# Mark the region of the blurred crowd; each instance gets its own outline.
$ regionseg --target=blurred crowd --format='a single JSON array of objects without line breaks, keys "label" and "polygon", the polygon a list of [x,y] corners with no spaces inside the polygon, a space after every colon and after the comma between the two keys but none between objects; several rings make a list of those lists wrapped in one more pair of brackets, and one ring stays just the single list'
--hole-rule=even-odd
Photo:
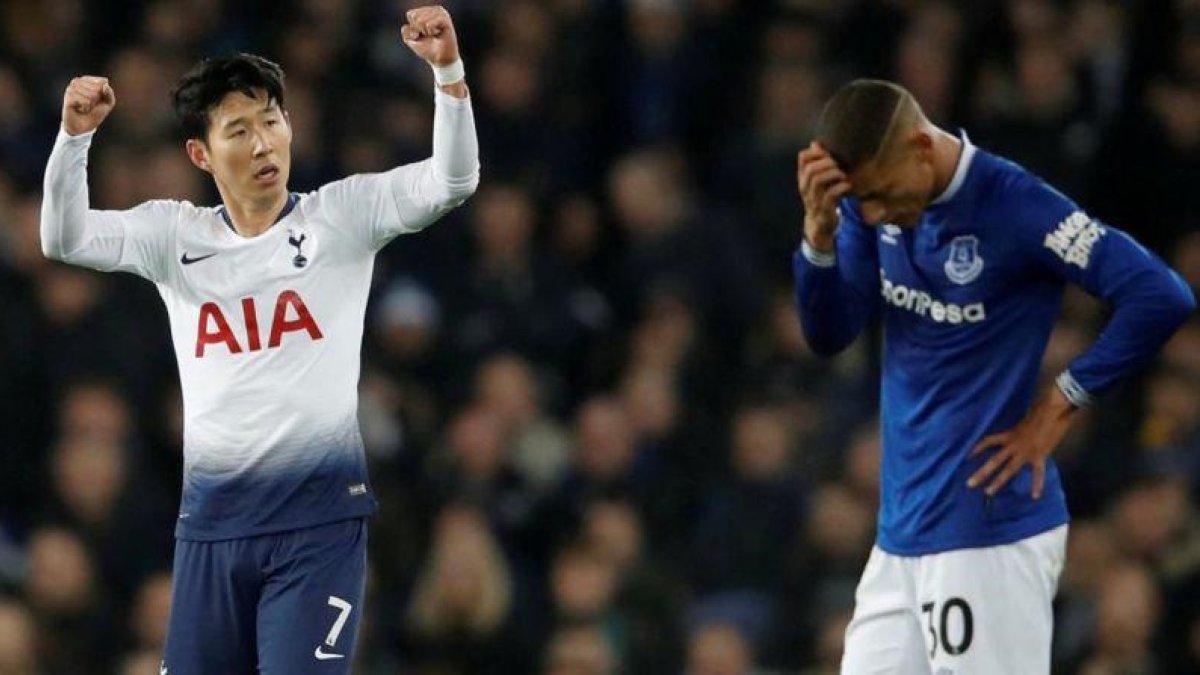
[{"label": "blurred crowd", "polygon": [[[835,673],[856,583],[873,540],[880,450],[877,432],[878,334],[831,362],[807,350],[790,299],[790,261],[801,231],[794,161],[831,89],[853,76],[891,77],[913,90],[932,120],[1045,176],[1096,216],[1133,233],[1200,288],[1200,4],[1195,0],[452,0],[478,124],[484,179],[475,197],[428,231],[394,241],[379,256],[365,334],[360,416],[381,512],[371,523],[369,596],[355,673],[431,675],[543,673],[547,675]],[[428,156],[432,114],[430,70],[398,41],[403,0],[94,0],[3,0],[0,21],[0,675],[156,674],[169,610],[172,532],[180,485],[181,398],[165,313],[151,283],[46,262],[37,246],[41,175],[59,123],[62,89],[77,73],[109,76],[118,107],[99,132],[89,160],[93,207],[122,209],[159,196],[216,204],[210,179],[187,163],[166,92],[200,56],[253,50],[283,64],[293,133],[293,189],[304,192],[349,173],[381,170]],[[1200,673],[1200,323],[1193,319],[1150,370],[1082,414],[1057,454],[1074,518],[1066,568],[1056,602],[1055,673]],[[1105,306],[1072,291],[1045,359],[1052,374],[1087,347],[1104,324]]]}]

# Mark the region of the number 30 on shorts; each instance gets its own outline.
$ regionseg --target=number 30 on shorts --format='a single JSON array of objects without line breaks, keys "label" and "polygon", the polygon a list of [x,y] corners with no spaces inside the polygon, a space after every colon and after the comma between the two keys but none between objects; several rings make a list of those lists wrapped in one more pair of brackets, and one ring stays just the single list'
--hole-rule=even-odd
[{"label": "number 30 on shorts", "polygon": [[973,637],[973,615],[969,604],[963,598],[953,597],[940,604],[935,601],[922,604],[922,612],[927,618],[927,627],[930,638],[930,659],[935,658],[939,647],[947,654],[953,656],[965,653],[970,647]]}]

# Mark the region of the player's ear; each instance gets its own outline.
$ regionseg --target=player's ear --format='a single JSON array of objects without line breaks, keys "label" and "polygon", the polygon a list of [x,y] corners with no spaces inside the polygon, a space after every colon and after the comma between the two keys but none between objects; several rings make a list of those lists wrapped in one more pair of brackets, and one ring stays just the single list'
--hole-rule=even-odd
[{"label": "player's ear", "polygon": [[207,145],[200,139],[193,138],[186,140],[185,149],[189,159],[196,167],[208,173],[212,172]]},{"label": "player's ear", "polygon": [[914,129],[910,138],[910,147],[917,151],[924,158],[931,158],[934,146],[934,138],[932,133],[927,129],[918,127]]},{"label": "player's ear", "polygon": [[905,161],[920,164],[933,164],[933,157],[934,139],[927,129],[916,127],[909,132],[900,145],[903,149],[903,156]]}]

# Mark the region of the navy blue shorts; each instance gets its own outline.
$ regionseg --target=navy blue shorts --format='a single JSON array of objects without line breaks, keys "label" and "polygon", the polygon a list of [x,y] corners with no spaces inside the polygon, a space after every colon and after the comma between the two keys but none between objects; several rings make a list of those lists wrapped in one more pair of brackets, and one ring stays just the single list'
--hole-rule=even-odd
[{"label": "navy blue shorts", "polygon": [[217,541],[177,540],[175,550],[172,607],[163,663],[165,675],[324,675],[349,673],[364,594],[367,536],[365,519],[358,518],[315,527],[251,537]]}]

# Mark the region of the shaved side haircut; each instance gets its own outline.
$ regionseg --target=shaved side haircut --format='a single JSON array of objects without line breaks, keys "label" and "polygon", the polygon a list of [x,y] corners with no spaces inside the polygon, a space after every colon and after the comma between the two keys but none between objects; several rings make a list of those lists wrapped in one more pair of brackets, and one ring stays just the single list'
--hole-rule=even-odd
[{"label": "shaved side haircut", "polygon": [[921,115],[919,106],[912,95],[901,86],[883,80],[857,79],[841,87],[825,105],[818,121],[816,139],[829,153],[844,172],[851,173],[886,150],[897,130],[904,128]]}]

